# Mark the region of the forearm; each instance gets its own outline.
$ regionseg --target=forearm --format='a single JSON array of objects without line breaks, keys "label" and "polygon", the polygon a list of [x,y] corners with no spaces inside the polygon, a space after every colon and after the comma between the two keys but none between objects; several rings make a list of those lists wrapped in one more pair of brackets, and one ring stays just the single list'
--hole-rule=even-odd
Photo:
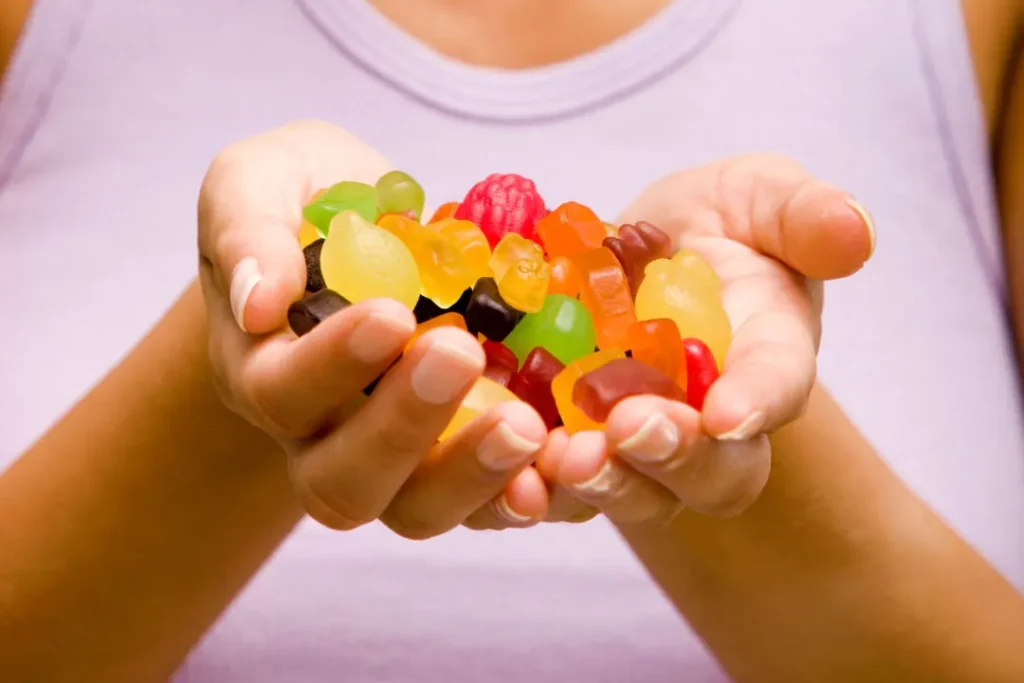
[{"label": "forearm", "polygon": [[668,529],[624,528],[622,532],[664,590],[739,683],[818,681],[1024,681],[1024,659],[1019,640],[1024,630],[1024,604],[1011,587],[910,492],[880,460],[823,390],[816,389],[806,415],[773,437],[773,470],[767,487],[758,502],[742,517],[725,520],[682,514]]},{"label": "forearm", "polygon": [[194,285],[133,353],[0,479],[0,672],[17,681],[140,681],[166,678],[206,629],[301,517],[289,487],[284,456],[272,441],[223,407],[216,393],[207,360],[205,318],[199,287]]}]

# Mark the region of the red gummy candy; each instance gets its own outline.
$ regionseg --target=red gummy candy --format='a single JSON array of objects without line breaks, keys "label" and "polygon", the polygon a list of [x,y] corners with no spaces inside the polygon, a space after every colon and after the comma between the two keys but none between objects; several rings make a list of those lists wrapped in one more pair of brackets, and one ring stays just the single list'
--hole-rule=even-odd
[{"label": "red gummy candy", "polygon": [[707,393],[711,386],[720,377],[716,361],[711,351],[703,341],[693,338],[689,338],[682,341],[683,354],[686,376],[686,403],[698,411],[702,410]]},{"label": "red gummy candy", "polygon": [[516,233],[541,245],[540,239],[536,232],[536,223],[548,213],[543,199],[539,194],[533,181],[516,174],[492,174],[472,188],[454,213],[454,219],[473,221],[483,232],[493,249],[505,234]]},{"label": "red gummy candy", "polygon": [[560,416],[551,387],[553,379],[565,368],[564,364],[542,347],[535,347],[527,356],[521,369],[514,375],[507,388],[524,401],[532,405],[544,421],[549,431],[560,424]]},{"label": "red gummy candy", "polygon": [[514,353],[502,344],[491,340],[485,340],[482,344],[486,359],[486,366],[483,375],[507,388],[518,370],[518,360]]}]

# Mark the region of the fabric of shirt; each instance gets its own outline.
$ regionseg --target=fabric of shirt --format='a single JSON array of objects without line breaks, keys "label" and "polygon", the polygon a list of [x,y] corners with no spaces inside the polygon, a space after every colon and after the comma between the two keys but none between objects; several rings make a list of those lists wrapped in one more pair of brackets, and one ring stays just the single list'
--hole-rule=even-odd
[{"label": "fabric of shirt", "polygon": [[[129,351],[196,275],[195,198],[205,170],[217,150],[234,141],[298,118],[322,118],[351,130],[425,185],[430,206],[461,198],[472,184],[492,172],[517,172],[535,179],[549,206],[578,199],[611,220],[645,186],[667,173],[736,154],[765,151],[794,157],[819,177],[846,188],[872,210],[878,224],[878,252],[859,275],[827,287],[820,377],[893,470],[1019,587],[1024,587],[1024,434],[1014,349],[1007,322],[998,222],[983,122],[959,3],[947,0],[677,0],[624,38],[569,62],[519,72],[473,67],[442,56],[395,26],[364,0],[37,0],[0,92],[0,465],[8,465]],[[724,674],[606,520],[580,525],[543,525],[523,531],[484,533],[459,529],[424,543],[402,540],[377,523],[343,534],[304,521],[204,638],[177,674],[176,683],[551,681],[722,681]]]}]

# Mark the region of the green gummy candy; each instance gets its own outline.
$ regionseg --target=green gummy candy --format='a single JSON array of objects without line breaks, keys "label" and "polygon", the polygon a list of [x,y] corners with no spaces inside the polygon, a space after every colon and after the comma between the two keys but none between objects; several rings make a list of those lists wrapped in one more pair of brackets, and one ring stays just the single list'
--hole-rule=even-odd
[{"label": "green gummy candy", "polygon": [[502,343],[516,355],[521,368],[529,352],[538,347],[543,347],[560,361],[567,365],[594,352],[596,341],[596,331],[590,311],[577,299],[561,294],[552,294],[547,296],[540,311],[526,315]]},{"label": "green gummy candy", "polygon": [[411,212],[415,214],[416,220],[420,219],[425,203],[425,193],[421,185],[407,173],[395,170],[383,175],[376,183],[378,206],[381,214]]},{"label": "green gummy candy", "polygon": [[339,213],[346,210],[354,211],[371,223],[375,223],[378,217],[376,189],[368,184],[351,181],[343,181],[328,188],[322,196],[304,208],[303,213],[305,220],[315,226],[321,236],[326,237],[331,221]]}]

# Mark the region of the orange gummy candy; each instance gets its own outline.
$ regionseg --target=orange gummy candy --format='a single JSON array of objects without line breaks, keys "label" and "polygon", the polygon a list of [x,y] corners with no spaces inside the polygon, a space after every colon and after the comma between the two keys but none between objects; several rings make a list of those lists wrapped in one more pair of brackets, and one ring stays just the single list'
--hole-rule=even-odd
[{"label": "orange gummy candy", "polygon": [[453,217],[455,212],[459,206],[459,202],[447,202],[449,203],[442,204],[434,213],[428,223],[433,223]]},{"label": "orange gummy candy", "polygon": [[463,330],[467,330],[465,320],[461,314],[454,312],[449,312],[424,322],[418,325],[413,335],[405,347],[405,352],[409,351],[415,343],[422,335],[431,330],[447,326],[459,328]]},{"label": "orange gummy candy", "polygon": [[682,368],[681,386],[685,387],[685,364],[681,362],[683,350],[681,336],[675,322],[669,319],[655,319],[635,322],[628,329],[628,344],[633,358],[654,368],[673,379],[680,377],[680,368]]},{"label": "orange gummy candy", "polygon": [[589,208],[576,202],[566,202],[538,222],[536,230],[550,259],[562,256],[570,257],[589,249],[600,247],[607,234],[604,225],[598,216]]},{"label": "orange gummy candy", "polygon": [[562,294],[574,298],[580,293],[580,277],[578,269],[570,258],[563,256],[554,258],[550,261],[550,280],[548,294]]},{"label": "orange gummy candy", "polygon": [[612,251],[605,247],[583,251],[572,258],[580,273],[580,299],[591,313],[597,332],[597,343],[599,348],[624,350],[628,348],[628,330],[637,319],[628,281],[620,263]]},{"label": "orange gummy candy", "polygon": [[560,415],[566,430],[570,434],[590,430],[601,430],[602,425],[589,417],[573,400],[573,393],[576,382],[585,375],[613,361],[626,358],[622,351],[613,350],[611,351],[599,351],[571,363],[552,380],[551,389]]}]

